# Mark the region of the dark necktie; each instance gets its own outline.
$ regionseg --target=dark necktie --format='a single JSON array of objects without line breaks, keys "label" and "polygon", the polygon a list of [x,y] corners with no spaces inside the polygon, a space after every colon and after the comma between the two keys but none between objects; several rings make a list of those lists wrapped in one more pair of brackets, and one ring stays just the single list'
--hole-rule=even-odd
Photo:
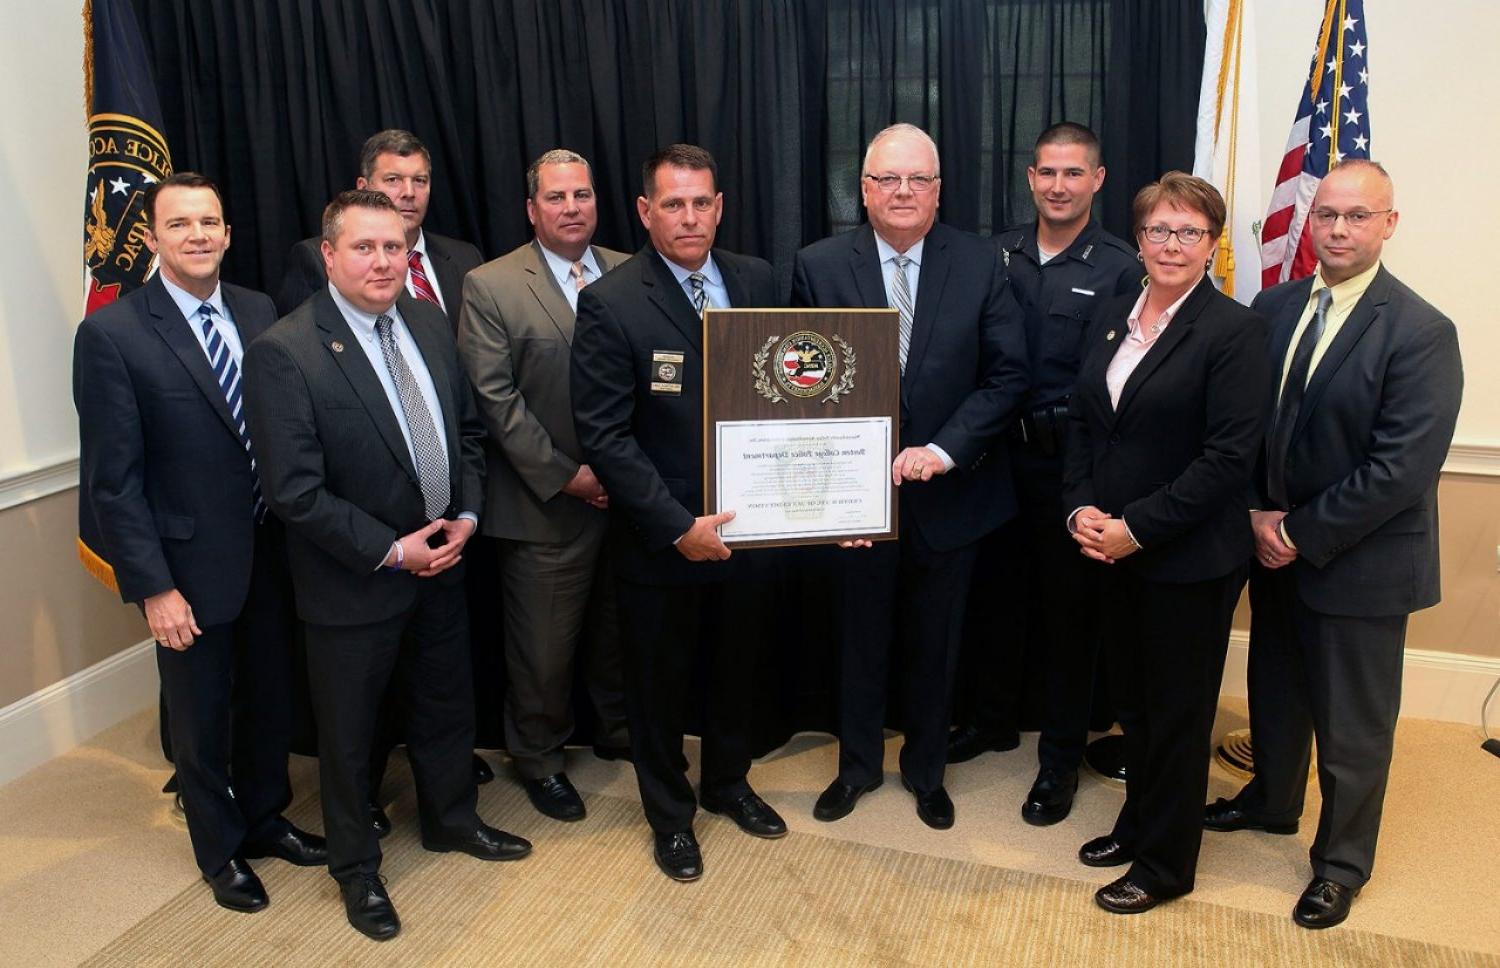
[{"label": "dark necktie", "polygon": [[215,309],[211,304],[205,303],[200,306],[199,317],[210,365],[218,382],[249,460],[252,474],[252,506],[256,522],[264,520],[266,508],[261,492],[252,442],[243,415],[243,404],[239,369],[228,346],[214,322]]},{"label": "dark necktie", "polygon": [[423,267],[422,254],[417,250],[411,249],[408,256],[409,272],[416,297],[441,307],[439,300]]},{"label": "dark necktie", "polygon": [[705,287],[706,277],[702,272],[693,272],[688,277],[692,290],[692,302],[698,315],[702,317],[709,303],[708,295]]},{"label": "dark necktie", "polygon": [[914,309],[907,268],[914,261],[905,255],[899,255],[894,258],[896,268],[892,288],[895,305],[899,314],[899,330],[898,334],[899,366],[903,374],[907,361],[913,327]]},{"label": "dark necktie", "polygon": [[1267,443],[1267,478],[1268,496],[1278,509],[1289,510],[1290,506],[1285,483],[1286,464],[1290,440],[1305,393],[1313,354],[1326,326],[1328,310],[1332,301],[1331,289],[1325,287],[1317,292],[1314,313],[1295,348],[1281,392]]},{"label": "dark necktie", "polygon": [[424,401],[413,374],[395,342],[392,330],[393,320],[389,315],[380,315],[375,322],[382,354],[395,387],[409,429],[427,520],[435,520],[442,517],[449,504],[450,482],[447,464],[432,414]]}]

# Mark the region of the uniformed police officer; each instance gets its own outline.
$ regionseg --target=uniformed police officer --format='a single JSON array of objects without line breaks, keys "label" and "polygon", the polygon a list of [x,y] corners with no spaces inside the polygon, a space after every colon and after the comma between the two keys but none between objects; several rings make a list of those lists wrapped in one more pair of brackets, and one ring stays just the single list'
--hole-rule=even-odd
[{"label": "uniformed police officer", "polygon": [[[961,726],[950,736],[948,762],[963,762],[991,749],[1013,749],[1017,744],[1019,689],[1027,663],[1041,674],[1039,773],[1022,809],[1023,819],[1038,826],[1057,823],[1070,812],[1089,725],[1096,631],[1090,617],[1071,605],[1092,576],[1061,523],[1067,515],[1061,504],[1061,447],[1065,413],[1079,363],[1079,347],[1095,305],[1116,294],[1138,290],[1143,272],[1132,247],[1102,229],[1091,217],[1093,198],[1106,180],[1098,138],[1087,127],[1066,121],[1047,128],[1036,141],[1034,163],[1026,172],[1037,212],[1037,220],[1008,229],[996,237],[1016,292],[1026,309],[1027,342],[1032,385],[1010,443],[1011,464],[1022,513],[994,536],[993,569],[975,580],[988,583],[968,616],[965,647],[974,674],[962,677],[969,685],[968,702],[961,704]],[[1006,641],[1018,642],[1018,649],[1001,650]]]}]

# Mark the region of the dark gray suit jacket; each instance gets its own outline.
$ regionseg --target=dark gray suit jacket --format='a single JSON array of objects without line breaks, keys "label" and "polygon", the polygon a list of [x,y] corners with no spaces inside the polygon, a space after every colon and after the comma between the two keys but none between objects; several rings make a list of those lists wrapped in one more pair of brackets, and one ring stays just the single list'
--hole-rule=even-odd
[{"label": "dark gray suit jacket", "polygon": [[[1290,441],[1284,474],[1291,508],[1283,524],[1300,554],[1292,566],[1301,600],[1313,610],[1336,615],[1400,615],[1433,605],[1440,599],[1437,482],[1451,441],[1462,396],[1462,367],[1454,324],[1382,267],[1311,375]],[[1293,332],[1311,294],[1312,277],[1263,290],[1252,305],[1271,319],[1272,411]],[[1269,508],[1263,457],[1257,479],[1260,507]]]},{"label": "dark gray suit jacket", "polygon": [[[488,477],[484,531],[489,536],[523,541],[562,542],[576,538],[590,517],[604,514],[580,499],[560,492],[584,461],[574,426],[568,364],[574,335],[575,315],[534,240],[476,269],[466,277],[458,317],[458,347],[487,431],[486,450]],[[601,269],[607,273],[628,258],[625,254],[595,246],[592,251]]]},{"label": "dark gray suit jacket", "polygon": [[[379,378],[326,288],[276,324],[251,346],[245,357],[247,413],[256,447],[264,498],[287,526],[289,553],[299,612],[304,621],[325,625],[366,624],[397,615],[414,601],[419,581],[461,582],[462,563],[431,579],[377,570],[394,540],[427,524],[417,473],[395,415]],[[437,307],[402,294],[397,305],[427,365],[440,402],[449,461],[452,515],[466,511],[480,514],[483,498],[483,432],[446,318]]]}]

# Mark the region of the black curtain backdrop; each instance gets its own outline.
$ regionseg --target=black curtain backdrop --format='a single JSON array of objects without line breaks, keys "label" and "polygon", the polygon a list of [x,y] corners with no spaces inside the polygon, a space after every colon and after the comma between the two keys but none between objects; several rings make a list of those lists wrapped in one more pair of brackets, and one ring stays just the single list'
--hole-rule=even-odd
[{"label": "black curtain backdrop", "polygon": [[[916,123],[935,135],[943,164],[941,219],[985,234],[1034,216],[1024,176],[1035,136],[1055,120],[1079,120],[1101,133],[1110,174],[1097,208],[1107,228],[1125,235],[1133,192],[1168,168],[1190,169],[1205,26],[1201,0],[262,0],[135,0],[153,62],[175,167],[202,171],[220,182],[234,234],[224,272],[232,281],[275,292],[290,245],[316,232],[324,204],[357,177],[357,153],[367,135],[386,127],[410,128],[429,145],[435,166],[429,227],[476,243],[488,258],[503,254],[531,236],[524,209],[524,168],[554,146],[578,150],[593,163],[600,210],[599,242],[631,251],[646,241],[635,211],[643,159],[674,140],[702,144],[718,158],[725,208],[719,244],[771,260],[786,291],[796,249],[863,220],[857,181],[865,142],[895,120]],[[755,729],[760,750],[772,749],[797,730],[831,728],[834,664],[824,629],[768,630]],[[495,652],[479,656],[480,745],[498,746],[502,668]],[[792,560],[774,599],[807,603],[824,597],[820,575],[801,573]],[[585,703],[579,703],[581,739],[591,727]],[[496,630],[495,615],[474,616],[483,627]]]},{"label": "black curtain backdrop", "polygon": [[136,0],[152,58],[176,168],[201,170],[221,182],[235,235],[225,274],[244,284],[275,291],[290,244],[315,233],[322,207],[337,190],[352,186],[362,140],[381,127],[408,127],[428,144],[435,159],[430,227],[474,242],[492,258],[527,240],[523,170],[541,152],[559,145],[579,150],[594,164],[600,207],[599,241],[631,251],[645,241],[634,208],[641,160],[663,144],[681,140],[703,144],[719,158],[726,207],[720,243],[773,261],[785,283],[796,248],[861,221],[857,174],[870,135],[898,119],[921,125],[938,139],[943,163],[942,220],[984,234],[1033,216],[1024,175],[1035,134],[1058,119],[1078,120],[1102,133],[1110,176],[1099,205],[1106,227],[1124,234],[1133,191],[1168,168],[1190,168],[1204,31],[1201,0],[260,0]]}]

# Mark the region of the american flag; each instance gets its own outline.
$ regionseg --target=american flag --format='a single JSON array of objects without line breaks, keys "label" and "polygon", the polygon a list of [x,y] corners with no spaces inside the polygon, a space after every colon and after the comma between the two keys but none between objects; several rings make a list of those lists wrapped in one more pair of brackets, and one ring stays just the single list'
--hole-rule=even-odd
[{"label": "american flag", "polygon": [[1310,240],[1303,231],[1316,189],[1330,168],[1346,158],[1370,158],[1370,128],[1368,116],[1368,48],[1363,0],[1327,0],[1308,80],[1301,97],[1260,235],[1263,288],[1312,274],[1317,264]]}]

